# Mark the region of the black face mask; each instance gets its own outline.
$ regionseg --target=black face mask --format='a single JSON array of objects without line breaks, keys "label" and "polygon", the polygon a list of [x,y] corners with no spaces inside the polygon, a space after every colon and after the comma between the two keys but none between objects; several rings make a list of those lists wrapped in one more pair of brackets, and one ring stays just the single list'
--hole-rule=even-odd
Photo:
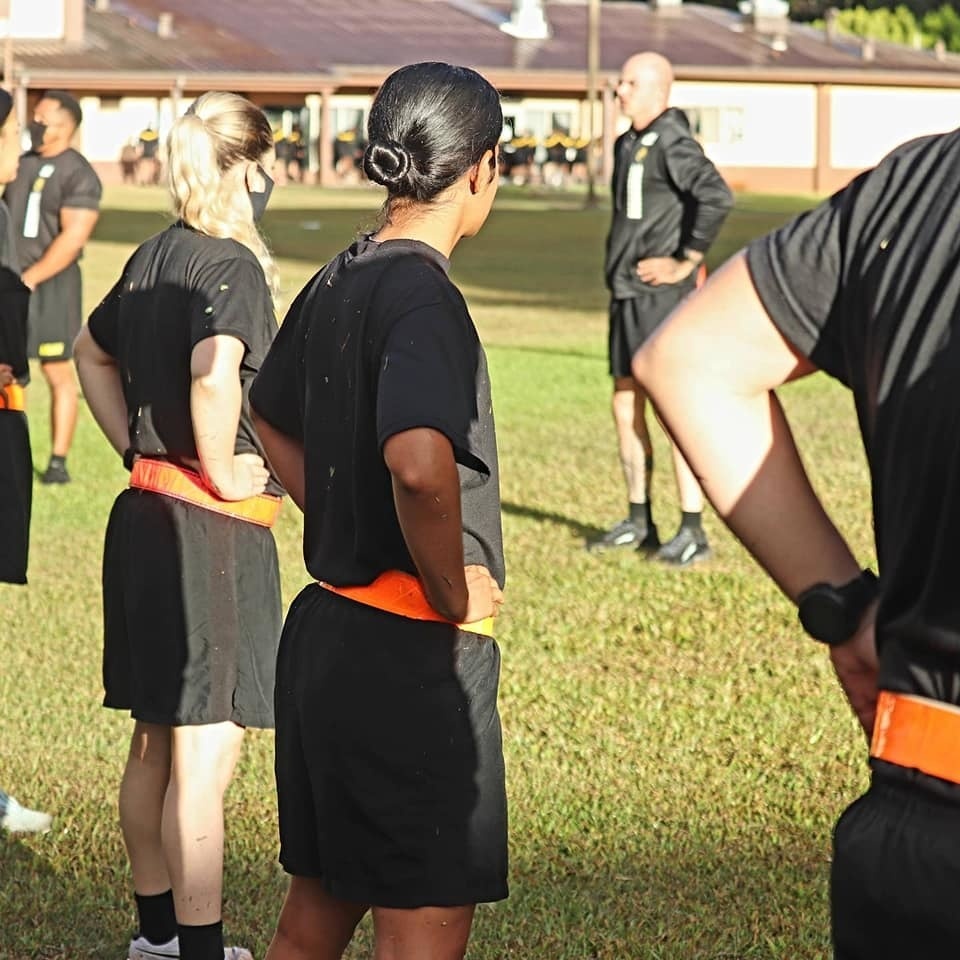
[{"label": "black face mask", "polygon": [[265,186],[263,192],[255,192],[248,190],[248,194],[253,211],[253,220],[256,222],[260,220],[267,206],[274,184],[273,180],[262,167],[258,164],[258,170],[265,180]]},{"label": "black face mask", "polygon": [[47,125],[43,123],[33,120],[28,125],[28,129],[31,141],[31,146],[34,151],[39,151],[43,144],[43,140],[47,129]]}]

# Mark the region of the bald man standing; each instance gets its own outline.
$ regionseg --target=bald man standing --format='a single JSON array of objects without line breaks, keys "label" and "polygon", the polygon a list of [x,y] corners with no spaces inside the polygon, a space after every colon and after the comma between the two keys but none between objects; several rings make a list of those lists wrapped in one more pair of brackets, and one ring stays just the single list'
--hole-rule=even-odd
[{"label": "bald man standing", "polygon": [[733,201],[730,189],[692,136],[687,118],[681,110],[667,107],[674,74],[669,61],[656,53],[640,53],[626,60],[615,92],[620,108],[632,126],[616,140],[612,186],[613,216],[606,247],[605,274],[611,297],[609,316],[609,357],[613,386],[613,411],[629,503],[628,517],[585,544],[589,551],[623,547],[642,551],[665,563],[682,567],[709,556],[710,549],[701,523],[703,498],[697,481],[675,446],[672,451],[682,513],[678,534],[662,546],[652,516],[649,496],[652,449],[646,421],[646,394],[631,374],[631,357],[669,313],[694,288],[703,257],[719,231]]}]

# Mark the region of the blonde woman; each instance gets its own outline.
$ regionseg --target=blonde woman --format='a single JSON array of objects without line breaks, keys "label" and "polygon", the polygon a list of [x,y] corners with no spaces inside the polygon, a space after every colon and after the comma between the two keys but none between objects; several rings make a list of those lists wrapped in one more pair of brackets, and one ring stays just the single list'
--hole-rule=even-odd
[{"label": "blonde woman", "polygon": [[130,711],[136,723],[119,795],[120,822],[132,870],[140,927],[128,950],[130,960],[181,957],[185,960],[247,960],[249,951],[222,945],[223,795],[233,774],[245,727],[273,727],[274,662],[281,621],[277,555],[271,530],[283,490],[267,468],[250,417],[246,394],[276,331],[271,289],[276,272],[256,224],[272,188],[273,134],[263,112],[244,99],[229,93],[206,93],[175,124],[168,139],[169,181],[177,222],[139,247],[76,341],[76,353],[83,392],[98,423],[131,472],[131,487],[118,496],[107,527],[104,563],[104,704]]}]

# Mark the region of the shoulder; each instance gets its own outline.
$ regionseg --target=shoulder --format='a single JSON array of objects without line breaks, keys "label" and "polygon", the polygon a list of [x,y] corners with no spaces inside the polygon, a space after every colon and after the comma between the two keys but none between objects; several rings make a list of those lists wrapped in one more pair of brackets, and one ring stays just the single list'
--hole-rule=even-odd
[{"label": "shoulder", "polygon": [[443,269],[428,256],[414,252],[405,252],[387,257],[381,275],[380,294],[382,300],[394,304],[396,313],[403,313],[422,306],[462,301],[459,291]]},{"label": "shoulder", "polygon": [[81,189],[85,192],[99,195],[102,186],[99,176],[86,158],[76,150],[71,148],[51,160],[56,165],[56,169],[70,182],[72,187]]},{"label": "shoulder", "polygon": [[656,133],[661,146],[669,147],[679,143],[696,147],[699,151],[699,146],[692,134],[688,118],[682,110],[675,107],[670,107],[651,126],[650,131]]}]

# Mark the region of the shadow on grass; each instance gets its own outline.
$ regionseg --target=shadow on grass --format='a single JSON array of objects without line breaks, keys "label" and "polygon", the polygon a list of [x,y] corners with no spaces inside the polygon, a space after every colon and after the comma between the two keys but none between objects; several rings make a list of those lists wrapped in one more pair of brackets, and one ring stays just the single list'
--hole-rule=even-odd
[{"label": "shadow on grass", "polygon": [[574,518],[552,511],[506,501],[501,501],[501,507],[503,512],[509,515],[559,526],[566,526],[575,536],[588,538],[603,532],[602,528],[590,524],[586,524]]},{"label": "shadow on grass", "polygon": [[606,358],[596,352],[566,348],[538,346],[504,343],[498,342],[494,336],[487,345],[491,349],[511,353],[528,353],[538,356],[548,356],[565,357],[579,360],[584,359],[601,363]]},{"label": "shadow on grass", "polygon": [[491,911],[481,911],[474,941],[499,945],[502,957],[547,957],[598,960],[762,960],[820,960],[829,955],[828,865],[823,854],[829,838],[822,836],[797,837],[764,848],[761,838],[739,838],[728,846],[697,835],[675,835],[670,848],[657,849],[657,836],[651,831],[648,842],[640,839],[632,849],[620,840],[599,856],[579,856],[571,849],[526,846],[513,858],[510,900]]}]

